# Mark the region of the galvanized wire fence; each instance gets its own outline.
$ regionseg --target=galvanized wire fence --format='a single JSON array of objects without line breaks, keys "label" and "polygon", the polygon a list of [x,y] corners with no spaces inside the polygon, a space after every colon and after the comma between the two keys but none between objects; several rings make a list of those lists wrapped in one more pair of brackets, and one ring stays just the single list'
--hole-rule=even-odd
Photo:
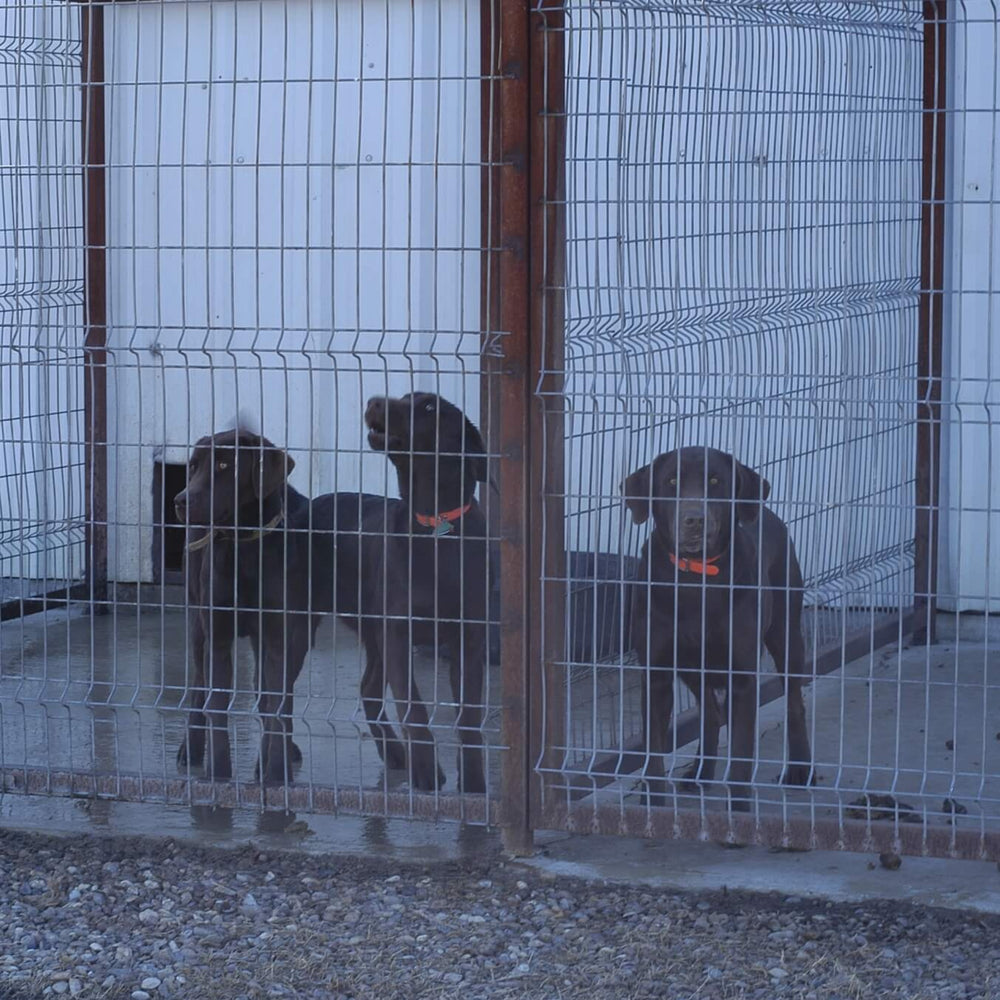
[{"label": "galvanized wire fence", "polygon": [[[84,572],[82,515],[89,512],[92,601],[9,621],[0,648],[5,786],[174,801],[449,814],[482,821],[491,816],[498,774],[494,664],[453,636],[489,632],[496,658],[492,556],[480,514],[479,543],[455,559],[451,536],[424,545],[431,532],[390,506],[359,522],[359,491],[383,498],[423,489],[412,514],[447,514],[473,496],[446,497],[446,467],[471,440],[445,438],[445,414],[427,482],[398,481],[385,449],[369,445],[368,399],[423,391],[440,394],[477,423],[496,390],[479,359],[495,345],[478,306],[490,280],[482,213],[480,13],[476,5],[306,2],[55,5],[41,0],[6,7],[4,96],[10,157],[2,198],[11,238],[4,334],[4,482],[1,576],[17,583],[74,579]],[[413,590],[403,627],[418,652],[416,674],[447,791],[457,788],[458,710],[475,713],[463,726],[486,740],[486,784],[468,807],[381,761],[361,697],[362,674],[381,669],[390,718],[405,721],[420,705],[392,675],[409,662],[376,667],[358,633],[398,626],[398,592]],[[277,453],[248,435],[211,484],[209,510],[178,507],[195,441],[237,425],[287,453],[291,476],[260,496],[242,479],[236,509],[224,509],[225,472]],[[275,725],[276,701],[294,687],[293,738],[301,757],[262,790],[255,769],[262,738]],[[435,566],[459,576],[455,593],[426,597]],[[493,461],[477,454],[483,469],[470,480],[484,502]],[[184,744],[190,708],[213,710],[190,720],[204,753]],[[390,566],[379,588],[371,577],[377,554],[380,545]],[[336,493],[341,503],[305,508],[295,491],[308,498]],[[30,610],[10,590],[9,614]],[[463,538],[475,509],[453,524]],[[470,660],[449,682],[448,662]],[[75,562],[60,553],[73,539]],[[302,640],[312,647],[300,671]],[[81,456],[91,447],[85,484]]]},{"label": "galvanized wire fence", "polygon": [[[953,180],[944,140],[975,114],[991,152],[973,154],[995,204],[996,111],[998,13],[990,3],[952,9],[954,37],[946,42],[944,4],[664,3],[566,6],[566,269],[565,294],[564,468],[549,473],[544,492],[566,512],[567,563],[549,559],[547,615],[556,631],[585,602],[589,635],[559,648],[546,660],[549,703],[542,752],[547,821],[582,830],[682,833],[827,845],[901,841],[911,850],[982,851],[1000,821],[1000,677],[987,627],[972,634],[948,620],[949,643],[909,648],[912,633],[934,634],[935,608],[958,598],[935,584],[937,540],[962,531],[972,512],[962,499],[942,505],[939,529],[934,483],[954,462],[936,439],[938,422],[971,433],[969,415],[947,405],[970,388],[939,368],[942,328],[956,345],[967,335],[962,323],[943,323],[945,254],[963,263],[979,256],[974,244],[944,228],[944,205],[960,207],[971,186],[958,184],[973,144],[960,148]],[[817,784],[808,790],[775,784],[792,761],[785,689],[762,642],[772,611],[760,610],[753,639],[740,632],[740,610],[720,600],[733,583],[669,566],[655,526],[649,567],[637,558],[654,522],[634,528],[621,506],[626,477],[661,453],[705,445],[731,453],[770,482],[769,506],[786,523],[804,573],[805,708]],[[740,771],[733,739],[744,640],[755,646],[761,711],[746,801],[734,804],[725,771]],[[660,640],[676,699],[668,754],[657,753],[657,673],[635,649]],[[708,703],[725,697],[717,775],[699,783],[680,780],[708,734]],[[977,268],[976,305],[991,316],[998,273],[992,264]],[[972,91],[941,103],[950,51],[960,51],[961,78]],[[665,765],[674,779],[657,798],[650,777]],[[967,605],[989,612],[990,597],[964,595]],[[685,588],[703,588],[700,608],[683,598]],[[978,422],[989,434],[989,390]],[[957,573],[964,580],[982,555],[982,548]],[[692,690],[679,680],[687,666],[698,679]],[[966,465],[963,477],[991,481]],[[764,563],[763,534],[753,552]]]},{"label": "galvanized wire fence", "polygon": [[[174,0],[72,4],[19,0],[0,13],[0,223],[6,236],[0,307],[0,763],[5,789],[500,822],[517,849],[543,826],[972,854],[995,853],[1000,819],[1000,682],[990,616],[994,609],[992,332],[997,316],[998,11],[991,0],[765,0],[545,3],[367,0]],[[767,655],[752,656],[761,701],[745,803],[731,799],[733,679],[719,684],[722,733],[714,781],[649,784],[661,764],[675,777],[706,733],[707,666],[727,676],[736,661],[684,663],[702,682],[676,686],[668,753],[653,746],[655,674],[635,654],[657,571],[639,560],[653,521],[633,526],[623,502],[624,479],[662,453],[688,445],[720,448],[769,481],[767,505],[786,526],[802,569],[805,712],[817,783],[806,789],[774,784],[789,759],[785,687]],[[416,443],[418,407],[368,401],[424,391],[449,399],[482,431],[482,452],[435,407],[431,442]],[[192,496],[194,443],[240,423],[248,437],[206,443],[207,508]],[[726,603],[726,621],[689,615],[696,658],[739,617]],[[291,474],[272,491],[258,482],[284,453]],[[401,752],[379,736],[387,722],[399,731]],[[227,488],[251,490],[245,503],[222,503]]]}]

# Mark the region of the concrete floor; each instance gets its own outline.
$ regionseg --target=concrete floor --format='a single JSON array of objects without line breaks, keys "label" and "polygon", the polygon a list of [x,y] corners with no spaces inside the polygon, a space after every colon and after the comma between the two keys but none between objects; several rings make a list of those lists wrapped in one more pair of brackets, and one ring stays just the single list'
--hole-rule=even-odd
[{"label": "concrete floor", "polygon": [[[820,784],[813,790],[785,790],[774,784],[783,759],[783,701],[762,708],[757,794],[760,810],[833,817],[862,792],[891,794],[934,824],[946,824],[945,797],[968,810],[961,822],[975,830],[1000,831],[1000,639],[983,619],[942,618],[938,645],[907,649],[887,647],[811,684],[805,696]],[[0,626],[0,769],[35,768],[176,778],[175,752],[185,724],[181,702],[189,670],[184,615],[179,609],[119,605],[109,616],[92,618],[78,610],[9,621]],[[422,858],[452,858],[496,848],[496,838],[473,827],[312,815],[294,820],[288,815],[2,794],[0,817],[5,824],[46,829],[151,832],[227,844],[261,839],[318,850],[380,851]],[[683,887],[694,882],[756,888],[768,886],[775,865],[821,892],[860,892],[851,879],[895,885],[893,873],[861,871],[861,856],[829,855],[770,855],[757,849],[725,852],[713,845],[615,841],[545,836],[547,854],[534,863],[568,866],[583,873],[633,878],[644,868]],[[367,734],[358,702],[359,648],[351,631],[327,619],[296,689],[296,738],[306,755],[296,783],[345,788],[404,787],[403,774],[386,774]],[[631,688],[612,677],[622,697],[595,705],[593,694],[608,684],[578,670],[568,698],[571,740],[566,760],[582,774],[587,763],[635,733]],[[239,650],[239,681],[233,713],[237,776],[250,781],[260,724],[253,713],[253,659],[245,643]],[[455,789],[454,761],[457,744],[448,679],[422,657],[417,670],[424,701],[438,704],[431,721],[448,775],[446,790]],[[492,671],[486,727],[491,792],[498,790],[500,761],[498,671]],[[968,891],[996,892],[997,873],[972,864],[947,862],[944,870],[968,881]],[[631,804],[637,800],[632,778],[609,784],[595,793],[603,802]],[[701,805],[721,809],[721,795],[709,791]],[[906,859],[905,871],[918,871],[928,859]],[[678,762],[692,753],[689,746],[678,751]]]},{"label": "concrete floor", "polygon": [[[185,613],[177,608],[143,609],[118,603],[109,615],[92,617],[79,611],[58,612],[10,621],[0,627],[0,766],[7,768],[43,768],[175,779],[178,774],[175,755],[187,721],[183,701],[191,674]],[[359,700],[361,649],[353,631],[329,617],[323,623],[295,688],[295,738],[305,757],[296,781],[324,786],[379,788],[400,786],[404,775],[385,772],[369,734]],[[254,711],[254,663],[248,641],[237,644],[237,683],[231,714],[235,776],[251,779],[262,727]],[[429,708],[448,787],[454,788],[458,742],[454,724],[455,713],[446,671],[436,672],[427,656],[417,656],[416,670],[421,694]],[[500,715],[493,710],[485,722],[487,743],[497,742]],[[499,755],[491,749],[487,754],[493,778],[499,780]]]},{"label": "concrete floor", "polygon": [[[889,795],[938,822],[947,822],[944,799],[951,799],[968,810],[962,822],[1000,831],[1000,642],[983,636],[974,639],[956,636],[929,647],[885,647],[809,684],[804,691],[818,786],[811,790],[787,789],[775,784],[783,769],[785,745],[784,699],[762,707],[759,717],[759,745],[755,782],[761,810],[832,816],[864,793]],[[635,780],[628,778],[596,791],[599,800],[628,803],[639,801]],[[619,734],[605,735],[606,727],[599,726],[598,756],[616,748],[618,735],[632,736],[636,711],[623,714]],[[573,742],[568,769],[583,777],[590,757],[588,742]],[[673,760],[678,768],[693,759],[696,743],[679,749]],[[721,805],[725,789],[720,781],[700,801]],[[728,729],[722,729],[720,756],[728,754]],[[700,797],[678,795],[678,804],[698,805]]]}]

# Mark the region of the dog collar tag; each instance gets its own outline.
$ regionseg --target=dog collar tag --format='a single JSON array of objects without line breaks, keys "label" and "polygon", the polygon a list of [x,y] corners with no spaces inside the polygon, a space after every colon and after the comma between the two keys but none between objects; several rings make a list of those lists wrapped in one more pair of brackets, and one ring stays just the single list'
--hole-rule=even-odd
[{"label": "dog collar tag", "polygon": [[442,536],[454,532],[454,527],[452,522],[447,520],[441,520],[434,528],[433,532],[435,536]]}]

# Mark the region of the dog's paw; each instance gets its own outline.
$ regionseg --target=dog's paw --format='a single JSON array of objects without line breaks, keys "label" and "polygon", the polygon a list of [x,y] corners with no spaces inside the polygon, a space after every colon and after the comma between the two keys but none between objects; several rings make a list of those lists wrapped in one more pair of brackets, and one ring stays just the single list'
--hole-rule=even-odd
[{"label": "dog's paw", "polygon": [[378,738],[376,742],[377,751],[386,768],[392,770],[403,770],[406,766],[406,756],[405,747],[395,738]]},{"label": "dog's paw", "polygon": [[[465,769],[460,775],[459,781],[461,792],[468,794],[484,794],[486,791],[486,781],[481,767],[477,768],[470,767]],[[443,785],[444,778],[442,774],[440,778]]]},{"label": "dog's paw", "polygon": [[185,770],[189,767],[200,767],[204,761],[205,741],[203,733],[189,732],[179,744],[176,756],[178,769]]},{"label": "dog's paw", "polygon": [[732,786],[730,795],[729,804],[731,812],[748,813],[751,809],[751,792],[749,787],[745,786]]},{"label": "dog's paw", "polygon": [[674,780],[682,792],[689,794],[699,794],[702,783],[710,783],[714,777],[714,762],[710,768],[708,763],[702,760],[696,760],[680,771]]},{"label": "dog's paw", "polygon": [[638,787],[640,805],[647,807],[662,807],[668,803],[667,784],[665,778],[645,778],[640,780]]},{"label": "dog's paw", "polygon": [[232,777],[232,767],[228,752],[224,754],[216,754],[207,762],[205,775],[209,780],[220,781],[229,781]]},{"label": "dog's paw", "polygon": [[816,775],[815,770],[811,765],[799,763],[789,765],[780,779],[780,783],[787,786],[809,787],[816,785]]},{"label": "dog's paw", "polygon": [[411,759],[410,774],[411,783],[417,790],[432,792],[441,788],[445,785],[445,776],[442,770],[436,763],[433,748],[423,746],[414,748]]}]

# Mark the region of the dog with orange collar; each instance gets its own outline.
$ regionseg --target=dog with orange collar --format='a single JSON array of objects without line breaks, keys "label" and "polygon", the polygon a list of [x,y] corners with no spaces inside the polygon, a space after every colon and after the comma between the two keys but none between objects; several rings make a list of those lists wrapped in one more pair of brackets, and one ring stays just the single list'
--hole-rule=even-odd
[{"label": "dog with orange collar", "polygon": [[676,751],[671,739],[675,673],[696,697],[702,714],[701,746],[693,764],[680,775],[681,788],[689,792],[715,779],[720,727],[728,723],[730,734],[730,790],[733,809],[748,810],[755,757],[760,653],[766,647],[786,683],[788,759],[782,779],[785,784],[808,785],[814,781],[802,688],[805,678],[805,653],[801,622],[803,595],[802,575],[787,527],[764,503],[770,492],[768,481],[730,455],[709,447],[685,447],[658,456],[652,463],[630,474],[622,485],[627,506],[636,525],[653,518],[653,531],[643,547],[632,603],[631,639],[644,671],[642,720],[646,757],[645,780],[651,801],[663,801],[666,756]]},{"label": "dog with orange collar", "polygon": [[[459,786],[463,792],[485,792],[482,730],[489,588],[486,518],[475,497],[478,484],[488,482],[486,451],[479,431],[458,407],[434,393],[417,392],[398,398],[376,397],[368,401],[364,417],[371,449],[384,453],[395,470],[400,498],[341,492],[315,501],[317,518],[336,523],[336,545],[327,552],[314,552],[314,563],[335,576],[336,613],[359,634],[366,658],[360,698],[381,759],[390,770],[407,768],[413,788],[432,792],[446,782],[413,670],[414,646],[431,646],[434,657],[448,660],[453,700],[457,705]],[[387,686],[391,690],[403,740],[388,719],[385,700]]]}]

